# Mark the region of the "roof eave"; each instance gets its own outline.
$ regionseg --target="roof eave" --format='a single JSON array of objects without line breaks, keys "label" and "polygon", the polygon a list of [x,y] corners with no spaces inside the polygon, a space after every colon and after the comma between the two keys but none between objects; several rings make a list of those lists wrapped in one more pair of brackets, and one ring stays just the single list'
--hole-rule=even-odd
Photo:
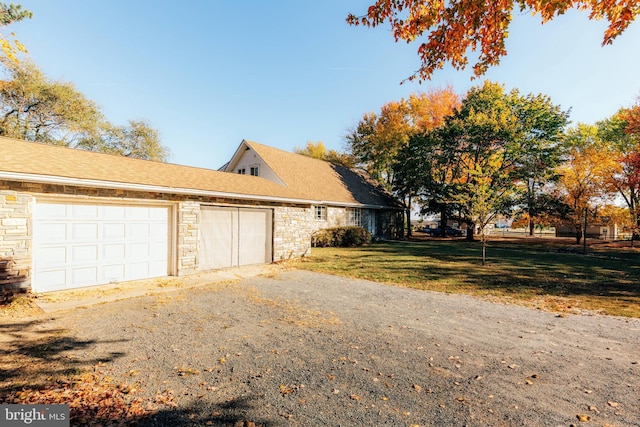
[{"label": "roof eave", "polygon": [[313,204],[313,201],[295,198],[226,192],[185,188],[170,187],[154,185],[116,182],[108,181],[63,177],[46,175],[30,174],[0,171],[0,179],[12,181],[22,181],[29,182],[87,187],[161,193],[228,198],[246,200],[302,204]]}]

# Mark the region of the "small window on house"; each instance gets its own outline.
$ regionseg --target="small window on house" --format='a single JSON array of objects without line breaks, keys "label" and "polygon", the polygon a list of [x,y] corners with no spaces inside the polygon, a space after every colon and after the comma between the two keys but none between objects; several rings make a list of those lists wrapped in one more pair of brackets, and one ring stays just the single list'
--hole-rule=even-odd
[{"label": "small window on house", "polygon": [[315,219],[321,221],[326,221],[327,219],[327,211],[326,206],[315,206]]},{"label": "small window on house", "polygon": [[244,168],[240,168],[242,169],[238,169],[238,174],[246,174],[246,169]]},{"label": "small window on house", "polygon": [[352,226],[362,226],[362,217],[361,210],[356,208],[347,208],[346,213],[347,225]]},{"label": "small window on house", "polygon": [[259,176],[259,167],[257,166],[255,166],[250,168],[250,174],[253,176]]}]

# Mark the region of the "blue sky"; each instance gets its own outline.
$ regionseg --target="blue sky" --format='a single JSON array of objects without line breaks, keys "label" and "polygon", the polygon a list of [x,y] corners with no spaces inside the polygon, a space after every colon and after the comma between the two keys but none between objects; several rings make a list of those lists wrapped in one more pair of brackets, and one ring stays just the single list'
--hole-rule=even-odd
[{"label": "blue sky", "polygon": [[[429,82],[398,84],[418,68],[417,45],[396,44],[387,28],[368,29],[345,24],[347,13],[362,14],[373,0],[277,1],[243,0],[184,1],[148,0],[124,1],[16,0],[34,13],[34,18],[9,27],[28,48],[32,59],[51,78],[70,82],[102,108],[109,121],[124,125],[128,119],[147,119],[160,133],[162,141],[172,152],[171,163],[217,169],[229,159],[243,138],[291,151],[311,141],[322,141],[329,148],[344,150],[344,134],[355,125],[365,112],[378,111],[383,104],[432,87],[452,86],[461,95],[482,80],[470,81],[471,71],[441,70]],[[600,47],[606,23],[589,21],[584,13],[572,12],[542,26],[539,18],[526,13],[515,16],[507,43],[508,54],[499,67],[493,68],[483,77],[527,93],[544,93],[564,109],[571,109],[572,122],[593,123],[612,115],[622,106],[630,106],[640,94],[640,23],[635,22],[610,46]]]}]

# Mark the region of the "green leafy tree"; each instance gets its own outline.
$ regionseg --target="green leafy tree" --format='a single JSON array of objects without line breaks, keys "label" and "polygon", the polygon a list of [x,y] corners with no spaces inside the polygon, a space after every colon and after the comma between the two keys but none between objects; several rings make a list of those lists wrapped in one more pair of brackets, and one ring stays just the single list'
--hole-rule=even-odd
[{"label": "green leafy tree", "polygon": [[89,100],[70,83],[52,82],[31,62],[25,61],[19,63],[4,60],[10,77],[0,81],[0,135],[10,137],[73,147],[83,134],[92,132],[96,125],[102,120],[102,116],[96,104]]},{"label": "green leafy tree", "polygon": [[161,144],[159,134],[150,124],[145,121],[141,121],[129,120],[127,126],[115,126],[107,122],[101,124],[97,138],[89,138],[81,142],[77,147],[101,152],[146,160],[161,161],[167,161],[171,155],[168,149]]},{"label": "green leafy tree", "polygon": [[406,150],[412,137],[425,134],[440,126],[459,104],[459,96],[448,86],[443,89],[433,89],[422,93],[410,95],[408,99],[402,99],[398,102],[391,102],[383,106],[379,114],[367,113],[358,124],[345,138],[351,154],[366,171],[405,202],[408,233],[411,234],[411,213],[413,201],[417,194],[411,175],[413,167],[407,156]]},{"label": "green leafy tree", "polygon": [[520,147],[514,175],[517,192],[515,196],[521,214],[525,213],[528,218],[529,235],[533,235],[537,220],[547,218],[558,205],[549,194],[550,188],[557,179],[555,168],[562,162],[564,131],[569,122],[569,112],[552,103],[549,97],[541,94],[522,97],[515,91],[510,95],[515,97],[514,102],[519,123],[521,128],[518,137]]},{"label": "green leafy tree", "polygon": [[4,63],[8,72],[8,77],[0,81],[0,136],[39,142],[150,160],[166,161],[169,157],[169,152],[160,142],[159,133],[144,121],[131,121],[125,126],[116,126],[107,121],[96,104],[87,98],[70,83],[53,81],[47,78],[33,63],[28,61],[16,62],[5,60]]}]

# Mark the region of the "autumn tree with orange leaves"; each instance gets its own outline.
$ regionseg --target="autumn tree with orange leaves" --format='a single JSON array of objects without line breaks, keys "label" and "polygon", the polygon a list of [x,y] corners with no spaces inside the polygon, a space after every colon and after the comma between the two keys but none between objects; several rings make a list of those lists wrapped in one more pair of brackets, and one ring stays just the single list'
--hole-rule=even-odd
[{"label": "autumn tree with orange leaves", "polygon": [[583,230],[585,218],[593,217],[599,207],[604,206],[607,199],[611,198],[613,193],[612,189],[608,184],[610,177],[617,173],[619,165],[614,152],[602,139],[597,126],[593,125],[580,124],[567,132],[566,147],[566,161],[557,170],[560,177],[558,184],[559,191],[564,197],[564,202],[572,210],[567,221],[576,231],[576,243],[579,244],[583,236]]},{"label": "autumn tree with orange leaves", "polygon": [[364,15],[349,14],[346,20],[349,24],[358,26],[375,27],[388,23],[396,42],[401,40],[409,43],[423,37],[427,39],[419,44],[418,52],[422,65],[409,79],[428,80],[435,70],[443,68],[446,63],[450,63],[455,69],[464,69],[468,64],[469,50],[477,52],[478,60],[473,66],[475,77],[484,74],[489,67],[497,65],[502,57],[506,55],[505,41],[514,11],[524,12],[529,11],[533,15],[539,15],[544,23],[550,21],[572,8],[589,11],[589,19],[596,20],[604,19],[610,23],[604,34],[602,44],[611,44],[614,39],[623,32],[640,13],[640,3],[636,0],[498,0],[483,1],[445,0],[377,0]]},{"label": "autumn tree with orange leaves", "polygon": [[[426,92],[410,95],[408,99],[393,101],[383,105],[379,113],[365,113],[356,126],[348,132],[345,138],[349,154],[357,159],[357,163],[389,190],[393,190],[398,197],[404,200],[407,207],[407,225],[411,224],[410,215],[415,192],[410,181],[397,174],[408,169],[397,169],[397,159],[400,152],[408,143],[412,135],[424,134],[444,124],[446,117],[451,115],[460,102],[459,97],[450,87],[442,89],[432,89]],[[410,235],[410,226],[407,231]]]},{"label": "autumn tree with orange leaves", "polygon": [[624,201],[628,209],[633,236],[632,241],[640,238],[640,97],[634,106],[620,109],[616,114],[598,124],[601,137],[606,141],[613,151],[618,162],[618,167],[608,179],[608,183],[620,196]]}]

